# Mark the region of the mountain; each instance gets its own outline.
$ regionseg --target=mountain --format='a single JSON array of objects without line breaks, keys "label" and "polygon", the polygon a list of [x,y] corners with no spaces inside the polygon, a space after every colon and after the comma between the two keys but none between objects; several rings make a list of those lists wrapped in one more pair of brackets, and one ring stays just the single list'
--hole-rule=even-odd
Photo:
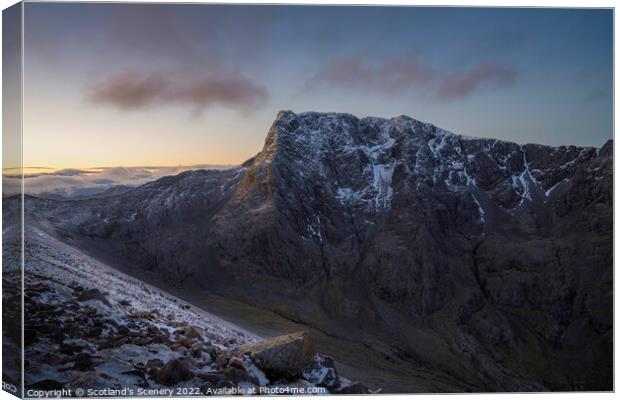
[{"label": "mountain", "polygon": [[387,392],[402,390],[402,381],[409,379],[408,391],[479,391],[612,390],[613,200],[613,145],[611,140],[600,149],[568,146],[521,145],[500,140],[466,137],[405,116],[388,119],[355,117],[347,114],[280,112],[268,133],[263,150],[241,166],[224,170],[192,171],[154,181],[118,196],[61,202],[27,197],[26,221],[62,241],[138,276],[147,270],[180,287],[195,286],[266,309],[335,337],[367,346],[394,366],[375,378]]}]

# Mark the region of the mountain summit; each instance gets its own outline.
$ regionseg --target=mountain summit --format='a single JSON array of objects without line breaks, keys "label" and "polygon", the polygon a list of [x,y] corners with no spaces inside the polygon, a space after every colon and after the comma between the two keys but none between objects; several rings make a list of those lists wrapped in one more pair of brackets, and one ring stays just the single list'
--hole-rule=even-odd
[{"label": "mountain summit", "polygon": [[373,377],[363,379],[389,391],[475,391],[612,390],[612,238],[613,232],[612,141],[599,149],[570,146],[554,147],[461,136],[405,116],[388,119],[355,117],[349,114],[280,112],[269,131],[262,151],[239,167],[221,171],[193,171],[155,181],[117,196],[76,201],[61,201],[27,198],[26,212],[32,223],[72,246],[113,259],[136,276],[147,269],[180,286],[198,284],[225,297],[258,306],[347,342],[363,345]]}]

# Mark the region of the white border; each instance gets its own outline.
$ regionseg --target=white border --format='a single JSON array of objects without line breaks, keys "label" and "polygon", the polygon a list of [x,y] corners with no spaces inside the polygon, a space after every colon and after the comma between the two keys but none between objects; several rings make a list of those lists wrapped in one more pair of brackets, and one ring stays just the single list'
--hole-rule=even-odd
[{"label": "white border", "polygon": [[[507,0],[502,1],[476,0],[450,0],[446,1],[430,0],[418,1],[396,0],[377,0],[373,1],[363,0],[339,0],[335,1],[325,0],[302,1],[294,0],[283,2],[256,0],[203,1],[145,0],[133,0],[132,3],[199,3],[254,4],[285,4],[344,5],[363,5],[386,6],[394,5],[415,6],[457,6],[490,7],[547,7],[570,8],[615,8],[616,1],[592,0],[588,1],[572,0],[540,0],[536,1],[528,0],[521,1]],[[372,397],[380,399],[403,399],[407,398],[426,399],[433,399],[457,396],[461,399],[474,399],[481,396],[491,399],[525,399],[540,398],[540,396],[557,398],[580,399],[585,397],[595,399],[612,398],[616,397],[616,393],[554,393],[532,394],[502,394],[486,393],[482,394],[415,395],[378,395]],[[620,161],[615,157],[616,144],[614,141],[614,216],[616,207],[620,177],[615,172],[620,165]],[[614,17],[614,78],[618,71],[618,66],[615,59],[615,45],[619,40],[618,33],[615,29],[615,15]],[[618,104],[615,100],[615,95],[618,91],[618,82],[614,79],[614,119],[613,123],[615,140],[615,116],[618,111]],[[614,234],[614,279],[616,262],[618,254],[618,237]],[[614,367],[618,354],[618,346],[615,345],[619,336],[617,328],[614,333]],[[0,4],[3,9],[17,3],[12,0],[0,0]],[[16,399],[15,397],[4,391],[0,391],[0,400]],[[619,308],[618,299],[614,291],[614,327],[615,325],[615,313]],[[278,398],[293,399],[306,398],[306,396],[281,396]],[[616,377],[617,369],[614,368],[614,388],[617,382]],[[63,2],[85,2],[77,0],[66,0]],[[614,218],[614,232],[616,232],[617,222]],[[354,396],[338,396],[338,398],[349,398]],[[22,12],[22,39],[23,35],[23,10]],[[22,42],[22,69],[23,65],[23,40]],[[22,80],[22,100],[23,98],[23,78]],[[0,93],[2,88],[2,84],[0,79]],[[2,38],[0,28],[0,44]],[[46,0],[33,0],[43,2]],[[123,2],[121,1],[108,1],[112,2]],[[0,150],[0,162],[2,156]]]}]

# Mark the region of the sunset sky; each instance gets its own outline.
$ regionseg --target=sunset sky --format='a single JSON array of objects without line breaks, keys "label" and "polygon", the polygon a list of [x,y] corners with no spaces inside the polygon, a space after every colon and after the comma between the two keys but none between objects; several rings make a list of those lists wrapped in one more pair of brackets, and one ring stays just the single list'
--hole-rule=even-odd
[{"label": "sunset sky", "polygon": [[268,6],[25,3],[24,165],[58,168],[79,167],[237,164],[259,152],[268,129],[278,110],[347,112],[359,116],[391,117],[405,114],[459,133],[525,142],[600,146],[612,136],[612,10],[607,10]]}]

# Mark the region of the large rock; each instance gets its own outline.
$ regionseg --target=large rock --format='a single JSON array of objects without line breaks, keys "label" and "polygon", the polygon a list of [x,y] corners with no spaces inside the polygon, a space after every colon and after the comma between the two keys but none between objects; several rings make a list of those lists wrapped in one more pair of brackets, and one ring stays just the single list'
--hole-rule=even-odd
[{"label": "large rock", "polygon": [[159,371],[155,376],[155,382],[162,385],[171,386],[190,379],[196,375],[191,371],[188,360],[182,359],[174,359],[167,362]]},{"label": "large rock", "polygon": [[318,354],[314,358],[314,367],[310,370],[304,372],[304,379],[318,386],[327,388],[332,393],[336,393],[341,387],[341,381],[335,365],[334,360],[330,357]]},{"label": "large rock", "polygon": [[238,348],[237,352],[241,354],[249,355],[252,361],[271,379],[283,378],[293,380],[301,377],[304,370],[312,367],[315,353],[310,335],[306,332],[298,332],[292,334],[281,336],[274,338],[251,343],[243,345]]}]

